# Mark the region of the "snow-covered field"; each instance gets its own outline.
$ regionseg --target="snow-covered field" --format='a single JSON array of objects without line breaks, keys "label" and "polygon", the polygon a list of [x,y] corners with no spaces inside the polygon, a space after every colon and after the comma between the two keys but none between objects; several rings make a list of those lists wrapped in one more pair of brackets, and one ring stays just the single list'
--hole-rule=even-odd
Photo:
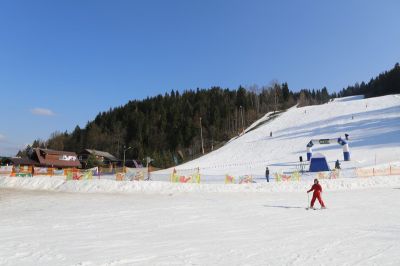
[{"label": "snow-covered field", "polygon": [[[259,184],[262,188],[254,189],[252,184],[224,186],[240,188],[220,192],[213,192],[205,186],[202,190],[178,189],[184,187],[197,186],[196,184],[172,184],[179,188],[174,190],[167,183],[157,185],[159,190],[137,192],[121,189],[122,193],[112,189],[107,193],[71,193],[56,191],[19,190],[7,188],[0,189],[0,265],[400,265],[400,176],[346,180],[347,186],[340,185],[337,180],[323,180],[323,186],[330,188],[323,194],[328,210],[305,210],[308,199],[304,189],[309,187],[310,182],[300,182],[296,188],[290,183],[281,183],[280,192],[274,192],[274,184]],[[69,181],[69,190],[92,191],[85,182]],[[23,187],[22,181],[6,181],[13,178],[1,178],[1,186]],[[49,189],[57,187],[42,180],[37,187]],[[101,180],[91,182],[98,183],[114,181]],[[380,188],[372,188],[373,183]],[[219,186],[214,183],[207,186]],[[100,189],[103,184],[97,184]]]},{"label": "snow-covered field", "polygon": [[[261,179],[249,184],[223,184],[223,179],[218,183],[185,184],[156,181],[127,181],[99,180],[69,181],[53,177],[0,177],[0,265],[194,265],[400,265],[400,175],[355,178],[355,167],[385,167],[400,164],[400,99],[399,94],[365,100],[358,97],[340,99],[324,105],[290,109],[276,118],[252,130],[210,154],[181,166],[177,169],[200,168],[203,180],[213,176],[252,174],[261,177],[267,164],[272,172],[294,170],[300,155],[305,156],[305,147],[309,139],[343,137],[345,133],[350,134],[351,162],[342,162],[344,178],[321,180],[327,210],[304,210],[308,203],[306,191],[311,185],[313,176],[303,176],[300,182],[278,182],[267,183]],[[336,144],[313,149],[325,154],[331,163],[342,156],[342,148]],[[153,180],[167,180],[170,169],[152,175]],[[273,131],[273,138],[269,137],[269,131]]]}]

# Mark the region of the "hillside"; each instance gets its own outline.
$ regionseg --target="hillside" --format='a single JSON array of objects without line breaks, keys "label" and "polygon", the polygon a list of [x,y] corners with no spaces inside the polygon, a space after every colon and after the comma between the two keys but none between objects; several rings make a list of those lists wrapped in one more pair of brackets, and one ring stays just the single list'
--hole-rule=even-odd
[{"label": "hillside", "polygon": [[[381,164],[400,160],[400,95],[389,95],[387,96],[365,99],[361,96],[355,96],[336,99],[326,104],[299,108],[294,107],[283,113],[278,117],[231,141],[221,148],[193,161],[180,165],[177,169],[187,169],[200,167],[202,173],[207,175],[242,174],[248,174],[263,175],[266,165],[274,171],[293,171],[298,166],[299,156],[306,158],[306,144],[312,139],[318,139],[344,137],[345,133],[349,134],[350,142],[351,161],[342,163],[342,168],[348,168]],[[314,152],[321,152],[326,156],[332,169],[336,159],[343,160],[343,153],[340,145],[319,145],[313,147]],[[172,170],[166,170],[159,173],[166,173]],[[273,136],[269,137],[272,131]]]},{"label": "hillside", "polygon": [[366,98],[373,97],[382,96],[390,94],[396,94],[400,93],[400,66],[398,62],[391,70],[383,72],[376,77],[371,79],[368,83],[364,82],[358,83],[352,86],[350,86],[340,91],[338,95],[342,97],[346,96],[357,95],[365,95]]},{"label": "hillside", "polygon": [[[248,126],[267,112],[286,109],[294,105],[298,101],[306,105],[323,103],[329,101],[329,95],[327,89],[296,92],[290,91],[287,83],[275,84],[266,87],[246,89],[240,86],[237,90],[232,90],[215,87],[208,89],[189,90],[182,92],[172,90],[171,92],[142,100],[133,100],[124,105],[99,113],[93,121],[88,122],[85,128],[76,127],[72,132],[54,132],[47,141],[35,140],[31,146],[36,147],[46,147],[52,149],[79,152],[86,148],[107,151],[119,158],[123,158],[125,148],[132,147],[126,151],[126,158],[141,160],[148,156],[154,158],[154,166],[164,168],[199,157],[204,152],[208,152],[222,145],[231,138],[238,135]],[[27,150],[18,154],[22,157],[27,154]]]}]

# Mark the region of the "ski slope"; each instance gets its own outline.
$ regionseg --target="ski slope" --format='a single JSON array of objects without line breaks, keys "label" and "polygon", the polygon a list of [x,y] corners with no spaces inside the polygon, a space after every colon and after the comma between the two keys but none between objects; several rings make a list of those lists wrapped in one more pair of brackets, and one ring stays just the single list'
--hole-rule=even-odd
[{"label": "ski slope", "polygon": [[[295,107],[289,109],[278,117],[231,141],[221,148],[190,162],[177,166],[177,170],[191,169],[199,167],[202,175],[223,175],[227,174],[238,175],[250,174],[255,175],[263,175],[266,165],[270,168],[272,172],[295,170],[301,155],[306,161],[306,145],[312,139],[326,139],[342,137],[347,133],[350,137],[349,143],[352,161],[344,162],[342,148],[339,144],[313,146],[313,151],[322,153],[327,157],[330,167],[334,168],[334,163],[338,158],[342,164],[342,168],[347,169],[400,161],[400,95],[389,95],[387,96],[365,99],[361,96],[355,96],[336,99],[326,104],[299,108]],[[267,117],[263,117],[251,127],[260,122],[264,121]],[[171,173],[170,169],[158,173]],[[273,136],[269,137],[272,131]]]}]

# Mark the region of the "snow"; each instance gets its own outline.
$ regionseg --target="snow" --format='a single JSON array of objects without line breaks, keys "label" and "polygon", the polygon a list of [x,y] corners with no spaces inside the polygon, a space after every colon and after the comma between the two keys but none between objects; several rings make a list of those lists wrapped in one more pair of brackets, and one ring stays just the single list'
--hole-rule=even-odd
[{"label": "snow", "polygon": [[[177,167],[178,172],[192,173],[194,168],[200,167],[202,184],[165,182],[173,169],[152,173],[152,181],[115,181],[110,179],[68,180],[58,177],[14,177],[0,176],[0,265],[74,265],[78,266],[111,265],[400,265],[400,212],[400,175],[357,178],[356,168],[381,169],[400,166],[400,95],[392,95],[376,98],[351,97],[334,100],[324,105],[299,108],[294,107],[271,120],[269,114],[253,124],[243,135],[232,140],[220,149],[198,159]],[[298,156],[305,158],[306,144],[312,139],[341,137],[347,132],[350,136],[351,162],[340,162],[343,168],[338,179],[322,179],[323,197],[328,210],[305,210],[309,201],[307,192],[317,174],[311,173],[303,174],[299,182],[266,182],[263,177],[266,164],[274,172],[292,172],[298,165]],[[336,159],[343,159],[340,145],[316,146],[313,153],[323,153],[333,166]],[[224,174],[241,175],[253,174],[256,183],[242,184],[223,184]]]},{"label": "snow", "polygon": [[364,99],[364,96],[362,95],[354,95],[356,96],[351,96],[340,98],[333,99],[333,101],[338,102],[344,102],[358,100]]},{"label": "snow", "polygon": [[[262,182],[243,184],[206,183],[202,184],[190,183],[174,183],[159,181],[117,181],[104,179],[100,180],[85,180],[81,181],[73,180],[66,181],[65,179],[53,177],[39,177],[30,178],[22,177],[0,177],[0,188],[50,191],[59,192],[74,192],[97,193],[125,193],[129,194],[136,193],[156,194],[185,193],[191,192],[204,193],[227,193],[236,192],[240,193],[245,192],[260,192],[264,193],[271,192],[302,192],[308,189],[311,185],[315,176],[311,177],[299,182]],[[320,180],[326,191],[336,191],[384,187],[392,187],[400,185],[400,176],[379,176],[368,178],[350,178],[324,179]]]},{"label": "snow", "polygon": [[[105,190],[106,185],[119,182],[107,180],[92,181],[95,186],[89,186],[89,182],[69,181],[62,185],[61,181],[48,178],[29,178],[27,182],[37,184],[36,188],[58,191],[18,190],[3,187],[29,187],[21,178],[1,178],[0,201],[0,265],[166,265],[353,265],[399,265],[400,233],[400,177],[378,177],[363,179],[325,180],[322,184],[326,191],[322,194],[328,210],[306,210],[307,198],[305,191],[312,183],[302,182],[294,187],[295,182],[281,183],[281,190],[273,184],[247,185],[225,185],[207,184],[198,190],[180,189],[187,187],[195,187],[195,184],[169,184],[164,182],[130,182],[143,187],[150,183],[155,183],[164,189],[135,191],[123,188],[127,185],[122,182],[120,187],[115,186]],[[107,192],[103,193],[64,193],[68,191]],[[225,193],[209,187],[226,187]]]}]

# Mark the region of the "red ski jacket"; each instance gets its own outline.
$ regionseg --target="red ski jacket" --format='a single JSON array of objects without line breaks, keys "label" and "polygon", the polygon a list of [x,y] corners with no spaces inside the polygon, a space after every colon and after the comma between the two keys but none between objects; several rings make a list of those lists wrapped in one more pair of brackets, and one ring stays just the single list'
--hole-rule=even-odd
[{"label": "red ski jacket", "polygon": [[322,192],[322,188],[320,184],[314,184],[308,192],[310,192],[314,190],[314,192],[312,193],[316,194],[320,194]]}]

